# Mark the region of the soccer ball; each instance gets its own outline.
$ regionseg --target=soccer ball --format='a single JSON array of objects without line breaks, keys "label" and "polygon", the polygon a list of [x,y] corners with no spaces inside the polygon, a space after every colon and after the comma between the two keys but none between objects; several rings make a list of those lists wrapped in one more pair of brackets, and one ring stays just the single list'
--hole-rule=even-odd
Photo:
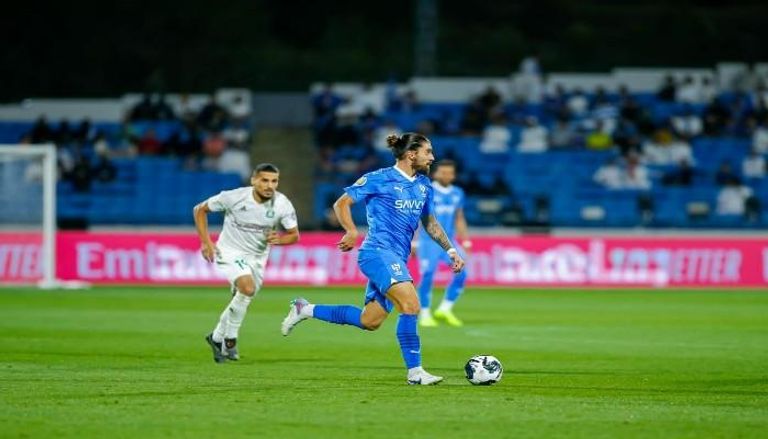
[{"label": "soccer ball", "polygon": [[501,380],[503,373],[503,367],[501,363],[496,357],[489,355],[477,355],[469,359],[465,366],[465,371],[467,380],[474,385],[491,385]]}]

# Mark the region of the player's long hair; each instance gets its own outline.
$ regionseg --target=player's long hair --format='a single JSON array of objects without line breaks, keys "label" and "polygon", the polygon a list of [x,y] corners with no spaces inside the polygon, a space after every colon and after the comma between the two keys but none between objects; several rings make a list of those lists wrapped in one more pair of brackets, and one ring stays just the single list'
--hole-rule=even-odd
[{"label": "player's long hair", "polygon": [[405,133],[399,136],[394,134],[389,135],[386,140],[388,145],[396,159],[402,159],[406,152],[410,150],[415,151],[426,143],[429,143],[429,139],[425,136],[417,133]]}]

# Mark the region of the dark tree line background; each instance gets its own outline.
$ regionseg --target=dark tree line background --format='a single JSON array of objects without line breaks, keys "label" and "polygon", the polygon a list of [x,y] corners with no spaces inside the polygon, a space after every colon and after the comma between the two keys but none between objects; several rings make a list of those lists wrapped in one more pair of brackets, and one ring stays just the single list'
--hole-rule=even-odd
[{"label": "dark tree line background", "polygon": [[[411,77],[415,0],[392,0],[384,2],[288,0],[231,0],[216,2],[192,0],[181,2],[56,2],[15,4],[0,15],[0,29],[4,41],[0,56],[0,102],[35,96],[115,96],[128,91],[156,90],[202,92],[222,86],[242,86],[260,91],[304,90],[313,80],[381,81],[392,75],[400,79]],[[546,71],[604,71],[616,66],[711,66],[719,60],[768,61],[768,2],[680,1],[655,2],[608,0],[473,1],[439,0],[438,74],[463,76],[505,75],[517,69],[521,57],[538,51]]]}]

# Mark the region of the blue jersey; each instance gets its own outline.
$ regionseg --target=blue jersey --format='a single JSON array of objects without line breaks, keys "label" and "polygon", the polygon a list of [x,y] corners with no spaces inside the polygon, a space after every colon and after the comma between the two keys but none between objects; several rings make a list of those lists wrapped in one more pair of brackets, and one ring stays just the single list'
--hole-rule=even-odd
[{"label": "blue jersey", "polygon": [[344,190],[355,202],[363,201],[366,203],[366,216],[369,229],[361,250],[388,250],[393,252],[404,261],[408,259],[412,239],[422,216],[432,214],[433,198],[433,188],[428,177],[420,174],[410,177],[396,167],[387,167],[366,174]]},{"label": "blue jersey", "polygon": [[[458,210],[463,208],[465,196],[463,190],[456,186],[443,187],[436,182],[432,183],[434,191],[434,200],[433,213],[449,238],[453,241],[455,234],[456,215]],[[423,232],[419,234],[419,248],[423,248],[432,244],[436,245],[428,234]]]}]

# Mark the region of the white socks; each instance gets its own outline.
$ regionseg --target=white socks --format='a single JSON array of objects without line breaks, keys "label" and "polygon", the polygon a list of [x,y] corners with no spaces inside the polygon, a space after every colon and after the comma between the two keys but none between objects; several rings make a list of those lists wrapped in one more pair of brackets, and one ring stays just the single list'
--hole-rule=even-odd
[{"label": "white socks", "polygon": [[407,375],[409,379],[413,378],[419,375],[425,371],[422,367],[422,366],[419,366],[408,369]]},{"label": "white socks", "polygon": [[219,321],[213,333],[213,340],[218,343],[222,343],[225,338],[229,339],[233,339],[238,337],[239,330],[241,325],[253,296],[248,296],[237,292],[228,305],[222,313]]},{"label": "white socks", "polygon": [[419,313],[419,317],[422,318],[429,318],[432,316],[431,311],[429,308],[422,308]]},{"label": "white socks", "polygon": [[314,316],[314,309],[315,305],[313,304],[309,304],[304,306],[301,310],[300,314],[307,317],[311,317],[310,318]]},{"label": "white socks", "polygon": [[452,310],[454,303],[453,301],[443,299],[443,300],[438,308],[439,311],[448,312]]}]

